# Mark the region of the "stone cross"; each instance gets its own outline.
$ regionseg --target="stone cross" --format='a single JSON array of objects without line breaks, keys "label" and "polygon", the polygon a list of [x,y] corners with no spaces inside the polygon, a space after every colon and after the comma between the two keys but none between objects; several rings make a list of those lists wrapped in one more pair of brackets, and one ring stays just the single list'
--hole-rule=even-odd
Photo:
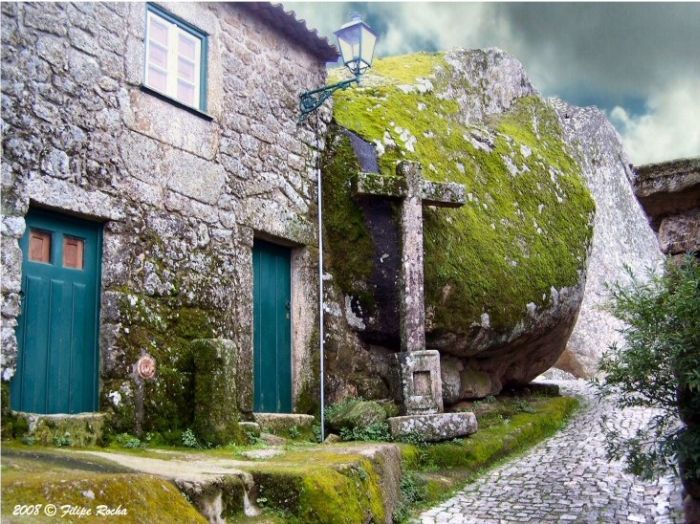
[{"label": "stone cross", "polygon": [[400,323],[401,353],[397,354],[398,382],[396,396],[406,414],[435,413],[442,410],[442,394],[439,353],[425,348],[424,268],[423,247],[423,204],[446,207],[459,207],[465,204],[465,187],[456,183],[438,183],[427,181],[423,178],[419,163],[405,161],[398,164],[396,176],[383,176],[376,173],[359,173],[356,183],[356,195],[390,198],[401,200],[400,232],[402,247],[401,262]]}]

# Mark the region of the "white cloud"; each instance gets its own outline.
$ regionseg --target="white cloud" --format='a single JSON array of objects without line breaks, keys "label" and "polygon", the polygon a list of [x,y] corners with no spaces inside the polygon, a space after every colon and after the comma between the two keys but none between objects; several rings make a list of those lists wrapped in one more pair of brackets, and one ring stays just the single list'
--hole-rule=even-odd
[{"label": "white cloud", "polygon": [[473,4],[443,3],[437,4],[411,3],[409,4],[377,4],[373,6],[378,14],[388,21],[388,29],[379,44],[378,53],[391,55],[409,52],[416,49],[416,42],[428,42],[438,49],[449,49],[455,47],[483,47],[483,35],[489,27],[493,28],[496,17],[491,5],[487,4]]},{"label": "white cloud", "polygon": [[700,77],[677,82],[663,90],[652,92],[647,101],[648,110],[646,114],[637,116],[630,115],[624,108],[617,106],[610,113],[611,119],[621,133],[624,145],[634,164],[638,165],[680,158],[700,156]]}]

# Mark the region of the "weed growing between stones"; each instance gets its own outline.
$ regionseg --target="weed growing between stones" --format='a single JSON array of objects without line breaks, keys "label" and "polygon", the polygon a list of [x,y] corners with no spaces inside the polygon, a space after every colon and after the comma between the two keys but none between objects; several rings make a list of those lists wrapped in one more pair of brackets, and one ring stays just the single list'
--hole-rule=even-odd
[{"label": "weed growing between stones", "polygon": [[191,428],[189,428],[183,432],[181,437],[182,445],[189,448],[201,448],[200,444],[197,438]]},{"label": "weed growing between stones", "polygon": [[387,423],[375,423],[365,427],[344,428],[340,430],[340,436],[343,441],[366,441],[387,442],[392,440]]}]

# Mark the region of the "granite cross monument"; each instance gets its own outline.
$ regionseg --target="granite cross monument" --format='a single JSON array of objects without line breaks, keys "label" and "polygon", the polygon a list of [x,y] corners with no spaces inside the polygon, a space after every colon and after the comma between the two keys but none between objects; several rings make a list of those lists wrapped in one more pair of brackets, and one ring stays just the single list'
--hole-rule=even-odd
[{"label": "granite cross monument", "polygon": [[401,200],[400,221],[401,232],[400,324],[401,352],[395,355],[393,388],[403,416],[389,419],[393,434],[420,433],[427,440],[441,440],[473,433],[476,429],[476,423],[473,413],[443,413],[442,387],[439,351],[426,349],[425,333],[423,238],[423,204],[446,207],[458,207],[465,204],[465,189],[463,185],[454,183],[437,183],[424,180],[419,163],[403,161],[397,165],[397,176],[385,176],[375,173],[359,173],[356,183],[356,195],[391,198]]}]

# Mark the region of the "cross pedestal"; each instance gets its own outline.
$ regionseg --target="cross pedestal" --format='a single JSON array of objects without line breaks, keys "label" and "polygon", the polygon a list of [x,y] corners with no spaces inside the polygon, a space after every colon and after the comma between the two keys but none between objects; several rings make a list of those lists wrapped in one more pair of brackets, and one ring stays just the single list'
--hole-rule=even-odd
[{"label": "cross pedestal", "polygon": [[[441,440],[476,432],[476,421],[472,413],[443,414],[443,406],[439,351],[425,349],[424,273],[423,244],[423,204],[445,207],[459,207],[465,204],[465,187],[456,183],[438,183],[427,181],[423,178],[419,163],[403,161],[397,165],[397,176],[384,176],[374,173],[359,173],[356,184],[356,195],[396,199],[401,202],[400,233],[402,246],[400,278],[400,330],[401,352],[395,355],[392,387],[403,416],[390,419],[390,425],[395,435],[418,432],[423,433],[427,440]],[[447,433],[443,435],[445,425],[449,426]]]}]

